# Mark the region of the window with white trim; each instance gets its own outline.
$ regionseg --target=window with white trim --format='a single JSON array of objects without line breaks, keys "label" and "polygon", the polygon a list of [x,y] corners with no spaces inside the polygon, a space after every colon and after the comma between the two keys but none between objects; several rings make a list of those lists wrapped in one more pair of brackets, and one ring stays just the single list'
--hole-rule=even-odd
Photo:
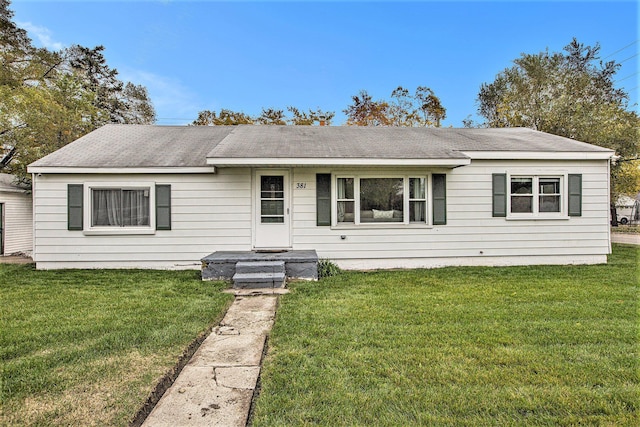
[{"label": "window with white trim", "polygon": [[426,199],[426,177],[415,178],[409,178],[409,212],[410,222],[427,222]]},{"label": "window with white trim", "polygon": [[338,223],[355,223],[355,215],[354,178],[337,178],[337,219]]},{"label": "window with white trim", "polygon": [[91,227],[150,227],[150,188],[91,188]]},{"label": "window with white trim", "polygon": [[[141,182],[134,185],[125,185],[115,182],[93,182],[84,184],[84,234],[152,234],[156,231],[158,206],[156,206],[156,193],[159,187],[168,187],[161,185],[157,186],[154,182]],[[170,207],[166,208],[160,207],[163,217],[170,217]],[[162,229],[170,229],[170,226]]]},{"label": "window with white trim", "polygon": [[428,223],[427,206],[427,176],[352,176],[337,176],[335,180],[335,215],[337,225],[356,224],[424,224]]},{"label": "window with white trim", "polygon": [[558,215],[563,212],[562,199],[562,177],[558,176],[511,175],[509,186],[509,212],[515,216],[538,215]]}]

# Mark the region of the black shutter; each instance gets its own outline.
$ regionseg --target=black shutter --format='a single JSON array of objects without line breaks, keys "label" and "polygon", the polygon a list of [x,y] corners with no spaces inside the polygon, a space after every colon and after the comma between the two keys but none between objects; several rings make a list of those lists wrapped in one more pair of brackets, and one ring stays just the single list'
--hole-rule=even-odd
[{"label": "black shutter", "polygon": [[582,174],[568,174],[568,216],[582,216]]},{"label": "black shutter", "polygon": [[446,210],[446,174],[432,174],[432,188],[433,198],[432,202],[433,210],[433,225],[443,225],[447,223]]},{"label": "black shutter", "polygon": [[171,185],[155,185],[156,197],[156,230],[171,230]]},{"label": "black shutter", "polygon": [[331,174],[316,174],[316,204],[317,226],[331,226]]},{"label": "black shutter", "polygon": [[68,184],[68,230],[83,230],[83,184]]},{"label": "black shutter", "polygon": [[495,217],[506,217],[507,213],[506,211],[507,207],[507,191],[506,174],[492,174],[492,189],[493,199],[492,216]]}]

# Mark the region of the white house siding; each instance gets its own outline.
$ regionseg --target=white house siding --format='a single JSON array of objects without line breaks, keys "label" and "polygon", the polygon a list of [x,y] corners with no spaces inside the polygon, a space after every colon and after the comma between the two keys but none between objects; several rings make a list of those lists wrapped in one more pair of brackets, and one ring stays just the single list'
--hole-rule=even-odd
[{"label": "white house siding", "polygon": [[[316,173],[344,173],[349,169],[301,167],[292,169],[292,249],[313,249],[322,258],[332,259],[345,268],[363,268],[433,267],[451,265],[492,265],[592,263],[605,262],[609,252],[608,175],[607,161],[502,161],[474,160],[471,165],[452,169],[412,169],[411,174],[445,173],[447,177],[447,224],[428,227],[403,226],[335,227],[317,227],[316,222]],[[252,171],[248,168],[218,168],[216,173],[172,174],[44,174],[34,179],[35,238],[34,257],[38,268],[152,268],[199,269],[201,258],[214,251],[252,250]],[[67,231],[67,185],[88,182],[120,183],[124,186],[142,182],[172,185],[172,230],[161,230],[149,235],[88,235],[82,231]],[[512,220],[492,217],[492,173],[525,172],[535,175],[578,173],[583,177],[582,216],[550,220]],[[398,172],[403,175],[410,173],[406,169],[359,169],[358,173]]]},{"label": "white house siding", "polygon": [[[34,207],[36,216],[34,258],[39,269],[68,268],[147,268],[200,269],[200,258],[219,250],[249,250],[251,246],[251,174],[249,169],[220,169],[215,173],[175,174],[133,174],[127,175],[105,174],[45,174],[34,179]],[[120,183],[124,186],[133,185],[137,182],[154,182],[158,184],[171,184],[172,230],[158,230],[152,235],[87,235],[82,231],[67,231],[67,184],[83,184],[87,182]]]},{"label": "white house siding", "polygon": [[15,253],[29,253],[32,249],[33,242],[32,201],[31,195],[22,192],[0,191],[0,201],[4,206],[4,228],[3,232],[4,236],[4,255],[9,255]]},{"label": "white house siding", "polygon": [[[334,259],[342,268],[373,268],[428,267],[459,265],[574,264],[603,263],[610,252],[609,235],[609,202],[607,161],[552,162],[548,161],[500,161],[474,160],[471,165],[453,169],[422,169],[423,173],[447,173],[447,224],[429,227],[322,227],[316,226],[315,205],[315,173],[341,173],[341,169],[294,169],[293,183],[306,183],[306,189],[294,189],[293,224],[293,249],[316,249],[320,258]],[[521,172],[528,171],[531,175],[583,174],[582,216],[550,220],[513,220],[492,216],[492,173]],[[364,171],[374,173],[384,171],[376,169]],[[567,197],[563,191],[563,204]]]}]

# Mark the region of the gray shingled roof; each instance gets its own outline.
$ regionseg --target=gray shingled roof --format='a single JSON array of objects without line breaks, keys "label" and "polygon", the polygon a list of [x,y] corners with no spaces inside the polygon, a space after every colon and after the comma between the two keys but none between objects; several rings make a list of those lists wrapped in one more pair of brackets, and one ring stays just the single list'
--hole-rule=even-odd
[{"label": "gray shingled roof", "polygon": [[15,192],[24,193],[29,188],[24,185],[18,183],[17,185],[15,176],[8,174],[0,173],[0,192]]},{"label": "gray shingled roof", "polygon": [[484,129],[323,127],[313,126],[215,126],[211,127],[181,126],[106,125],[30,165],[34,167],[138,168],[151,167],[195,167],[207,165],[207,157],[215,165],[217,159],[254,159],[258,158],[307,159],[468,159],[464,153],[473,151],[542,152],[575,152],[579,153],[612,152],[608,149],[525,128]]},{"label": "gray shingled roof", "polygon": [[115,125],[105,125],[41,159],[31,164],[30,167],[124,168],[165,167],[192,167],[207,166],[206,159],[209,152],[234,129],[229,126],[203,127],[197,126]]},{"label": "gray shingled roof", "polygon": [[522,151],[545,152],[586,152],[609,151],[603,148],[557,136],[524,128],[480,129],[375,127],[264,126],[241,126],[230,134],[208,154],[208,158],[314,158],[431,159],[447,159],[466,158],[463,151]]},{"label": "gray shingled roof", "polygon": [[293,126],[242,126],[235,130],[209,153],[208,158],[283,158],[290,159],[303,158],[310,159],[317,158],[326,159],[330,158],[375,159],[457,159],[468,158],[451,145],[437,138],[424,139],[428,137],[423,128],[381,128],[347,127]]}]

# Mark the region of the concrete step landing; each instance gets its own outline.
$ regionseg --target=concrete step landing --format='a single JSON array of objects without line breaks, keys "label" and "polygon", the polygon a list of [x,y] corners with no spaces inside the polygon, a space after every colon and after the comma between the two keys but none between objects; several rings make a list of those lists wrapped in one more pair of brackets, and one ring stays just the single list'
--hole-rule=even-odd
[{"label": "concrete step landing", "polygon": [[280,288],[285,287],[285,265],[284,261],[240,261],[236,263],[235,270],[233,277],[233,285],[234,289]]},{"label": "concrete step landing", "polygon": [[257,262],[280,261],[285,262],[285,272],[287,279],[318,280],[317,268],[318,258],[316,250],[292,250],[282,252],[272,253],[268,253],[253,251],[217,251],[201,259],[202,263],[202,280],[227,280],[231,281],[236,271],[236,264],[240,262]]}]

